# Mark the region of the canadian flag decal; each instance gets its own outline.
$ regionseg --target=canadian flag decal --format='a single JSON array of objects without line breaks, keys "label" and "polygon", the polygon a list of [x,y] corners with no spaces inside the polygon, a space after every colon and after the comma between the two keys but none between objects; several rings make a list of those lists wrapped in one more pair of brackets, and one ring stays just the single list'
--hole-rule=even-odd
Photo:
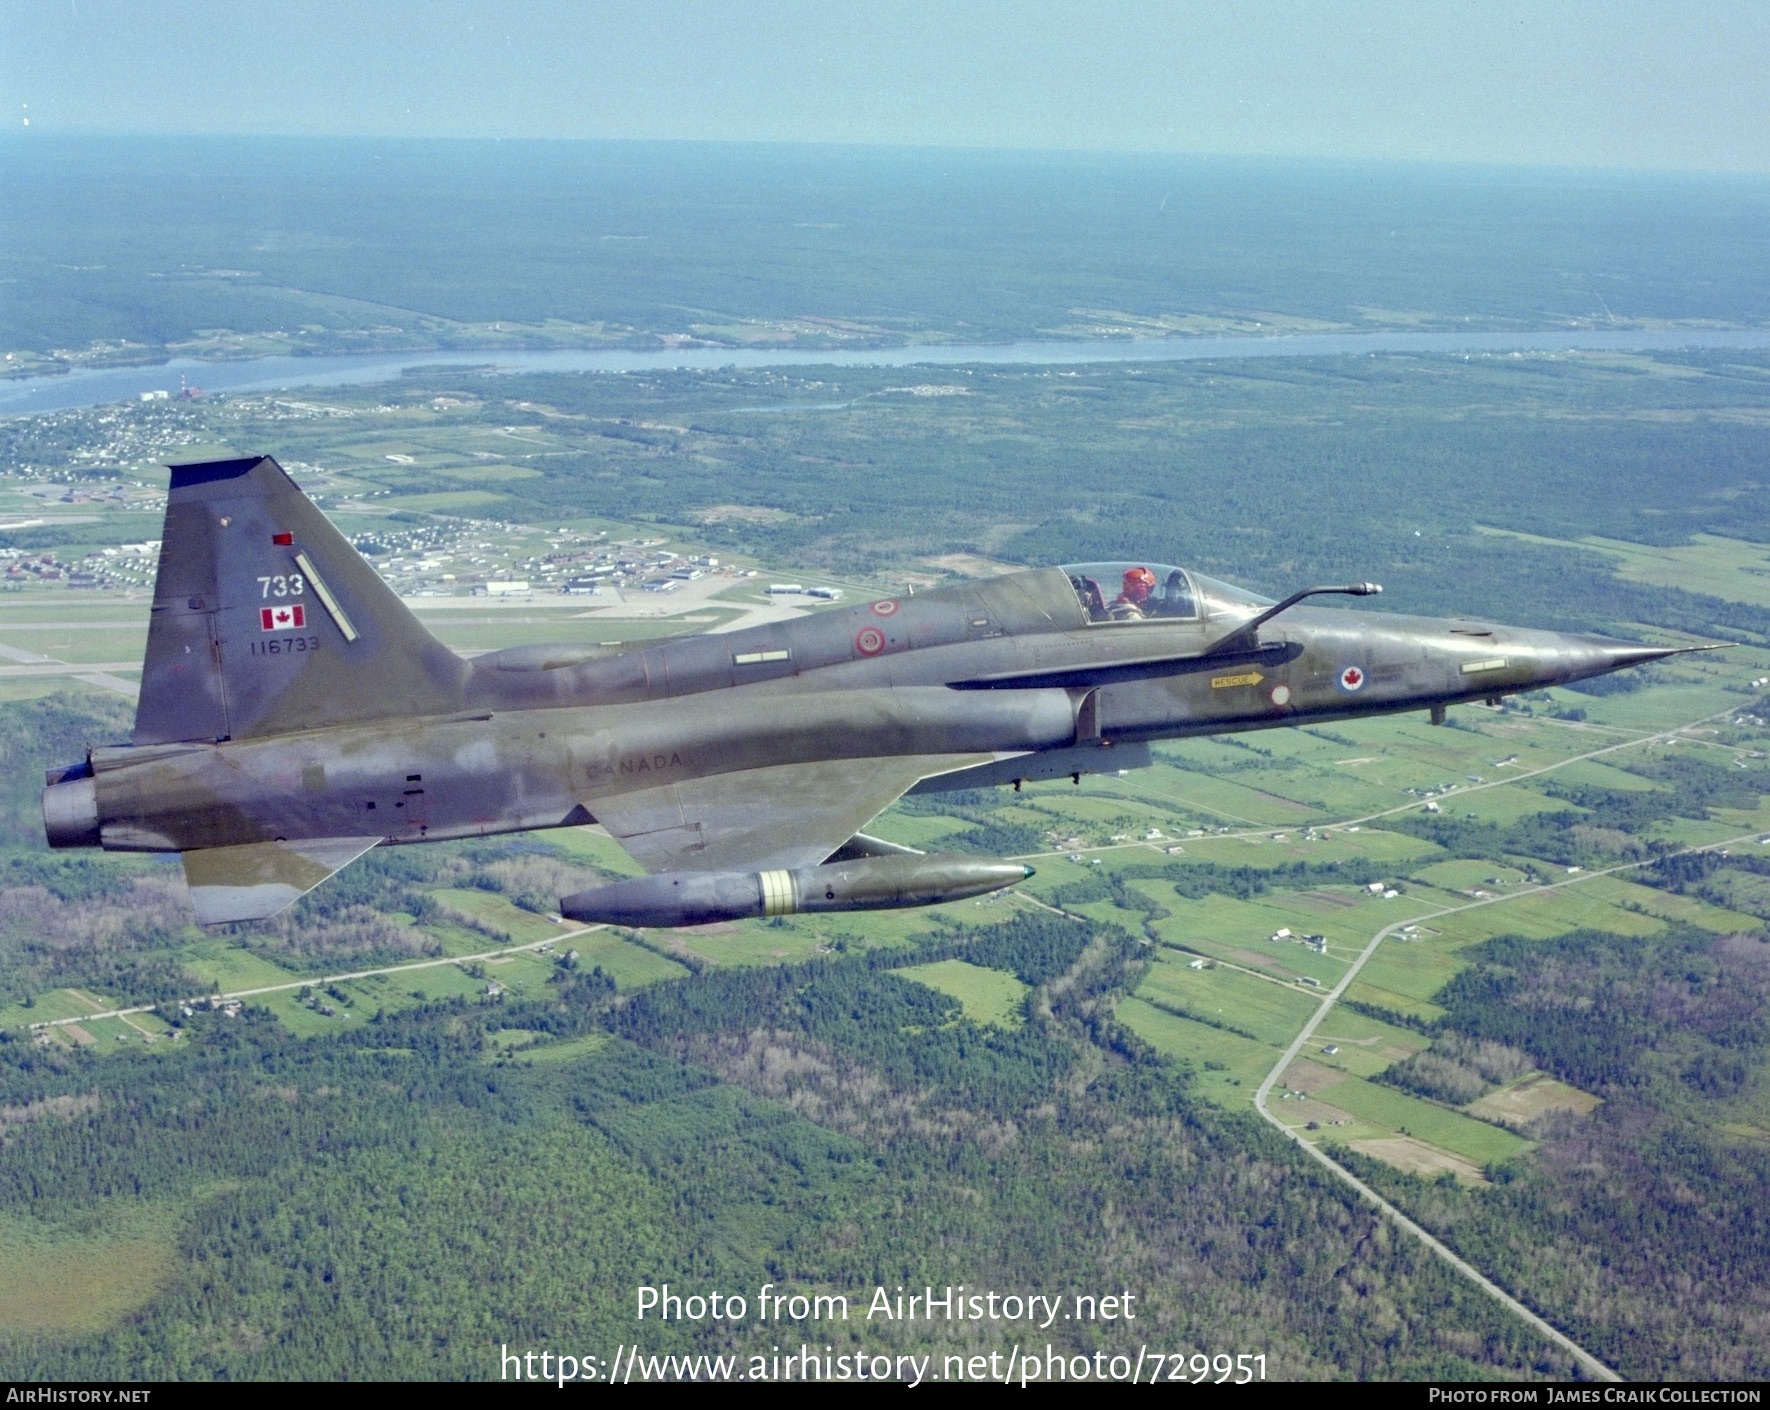
[{"label": "canadian flag decal", "polygon": [[301,629],[305,628],[305,605],[295,604],[290,606],[267,607],[261,609],[261,629],[266,632]]}]

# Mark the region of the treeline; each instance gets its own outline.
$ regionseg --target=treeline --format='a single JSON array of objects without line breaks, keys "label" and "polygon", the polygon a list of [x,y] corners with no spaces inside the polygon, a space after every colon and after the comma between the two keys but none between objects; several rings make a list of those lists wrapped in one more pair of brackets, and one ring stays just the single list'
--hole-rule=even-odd
[{"label": "treeline", "polygon": [[1005,789],[984,790],[966,789],[941,793],[905,796],[895,805],[898,810],[913,816],[949,816],[972,824],[965,831],[940,839],[939,848],[1000,856],[1028,855],[1049,849],[1049,842],[1038,827],[998,816],[998,810],[1014,803],[1014,795]]},{"label": "treeline", "polygon": [[[997,1116],[1013,1116],[1050,1090],[1074,1060],[1075,1052],[1038,1027],[984,1028],[961,1020],[956,1000],[889,972],[907,963],[902,950],[890,949],[796,965],[711,970],[692,983],[655,986],[640,992],[613,1014],[614,1031],[641,1045],[687,1053],[702,1035],[789,1032],[834,1049],[896,1087],[925,1090],[938,1100]],[[1090,942],[1089,928],[1057,916],[1017,916],[994,930],[972,934],[955,930],[917,952],[916,962],[953,957],[1012,971],[1030,985],[1046,984],[1067,970]],[[1134,948],[1130,937],[1117,929],[1100,932],[1107,982],[1119,981]],[[1086,996],[1087,989],[1064,996],[1072,1005]]]},{"label": "treeline", "polygon": [[1674,854],[1660,858],[1640,879],[1678,894],[1693,894],[1716,905],[1770,921],[1770,858],[1759,854],[1722,849]]},{"label": "treeline", "polygon": [[[1502,859],[1530,870],[1534,858],[1562,865],[1589,866],[1614,859],[1617,850],[1594,828],[1591,815],[1568,811],[1530,815],[1505,825],[1415,812],[1385,819],[1382,828],[1404,833],[1432,843],[1453,857],[1480,860]],[[1618,829],[1614,837],[1626,837]]]},{"label": "treeline", "polygon": [[[1325,885],[1364,886],[1379,880],[1394,880],[1398,873],[1394,864],[1386,866],[1362,858],[1329,863],[1291,862],[1270,867],[1232,866],[1208,862],[1135,862],[1114,867],[1110,874],[1094,871],[1080,879],[1057,888],[1052,897],[1060,905],[1077,905],[1109,899],[1123,903],[1124,883],[1139,880],[1158,880],[1170,884],[1179,896],[1195,900],[1214,894],[1247,900],[1278,890],[1290,891]],[[1129,909],[1147,909],[1149,901],[1140,899]]]},{"label": "treeline", "polygon": [[[0,1338],[6,1364],[22,1377],[496,1377],[498,1343],[606,1348],[632,1335],[631,1289],[645,1281],[752,1293],[759,1282],[859,1294],[876,1284],[1136,1291],[1142,1335],[1184,1347],[1261,1345],[1273,1376],[1441,1377],[1570,1369],[1516,1322],[1377,1225],[1365,1209],[1257,1125],[1190,1105],[1178,1074],[1129,1045],[1097,1046],[1134,961],[1127,938],[1049,916],[977,930],[954,928],[910,949],[777,968],[713,972],[621,997],[598,974],[559,967],[551,994],[530,1002],[448,1003],[382,1016],[345,1035],[295,1041],[265,1016],[200,1016],[180,1052],[137,1051],[103,1060],[0,1043],[0,1099],[10,1103],[92,1092],[97,1108],[17,1128],[0,1147],[0,1217],[33,1210],[48,1237],[101,1235],[117,1209],[157,1208],[177,1233],[168,1282],[141,1310],[97,1335]],[[891,966],[957,954],[1012,970],[1038,987],[1021,1030],[982,1030],[960,1018],[950,1000],[890,973]],[[819,1340],[938,1352],[995,1347],[996,1326],[854,1323],[818,1327]],[[648,1334],[658,1349],[755,1349],[756,1329],[665,1325]],[[544,1061],[548,1044],[612,1029],[602,1049],[558,1065]],[[1049,1339],[1080,1350],[1109,1346],[1110,1330],[1064,1322]],[[548,1035],[490,1064],[508,1030]],[[1380,1335],[1364,1314],[1384,1308]]]},{"label": "treeline", "polygon": [[[1711,809],[1755,810],[1765,774],[1719,766],[1691,756],[1677,753],[1633,763],[1632,770],[1654,781],[1654,789],[1626,790],[1566,782],[1550,777],[1536,780],[1533,785],[1548,796],[1581,809],[1532,814],[1504,826],[1440,814],[1411,813],[1383,820],[1383,827],[1428,840],[1454,856],[1475,859],[1539,859],[1563,865],[1593,865],[1623,857],[1644,857],[1671,850],[1663,840],[1642,837],[1653,825],[1674,818],[1708,819]],[[1671,876],[1677,863],[1662,860],[1640,874],[1644,881]]]},{"label": "treeline", "polygon": [[1722,808],[1749,811],[1756,809],[1763,785],[1770,777],[1763,769],[1744,770],[1712,763],[1688,753],[1674,753],[1631,761],[1631,771],[1657,783],[1653,790],[1622,790],[1567,783],[1550,776],[1537,782],[1537,788],[1549,795],[1593,812],[1605,826],[1635,830],[1663,819],[1678,817],[1706,819],[1710,809]]},{"label": "treeline", "polygon": [[1722,936],[1692,928],[1672,927],[1646,940],[1584,931],[1545,941],[1504,936],[1462,953],[1472,964],[1435,997],[1446,1010],[1434,1048],[1448,1063],[1418,1058],[1391,1076],[1441,1099],[1460,1099],[1459,1071],[1489,1078],[1516,1067],[1512,1052],[1605,1100],[1590,1117],[1550,1116],[1539,1121],[1540,1147],[1490,1173],[1497,1183],[1481,1193],[1459,1190],[1453,1181],[1428,1183],[1345,1151],[1341,1157],[1506,1286],[1631,1378],[1757,1380],[1770,1374],[1761,1326],[1770,1306],[1762,1271],[1770,1262],[1770,1229],[1762,1215],[1770,1196],[1770,1148],[1749,1132],[1770,1049],[1770,945],[1761,934]]},{"label": "treeline", "polygon": [[[950,374],[970,395],[921,401],[872,395],[902,378],[853,368],[824,374],[814,399],[848,398],[847,410],[764,417],[731,412],[760,398],[790,404],[798,392],[765,373],[672,374],[638,378],[454,379],[483,403],[486,422],[544,424],[533,404],[616,422],[625,418],[686,427],[639,441],[595,435],[577,451],[536,462],[545,477],[512,486],[507,512],[540,523],[566,512],[680,520],[696,506],[739,502],[786,512],[780,522],[707,525],[708,537],[846,571],[887,571],[925,554],[966,549],[1029,564],[1156,555],[1274,592],[1304,581],[1381,578],[1396,610],[1482,614],[1539,626],[1580,628],[1645,621],[1700,634],[1770,635],[1770,613],[1759,607],[1617,578],[1611,556],[1473,531],[1481,524],[1576,540],[1589,534],[1660,544],[1702,532],[1770,540],[1770,493],[1756,487],[1763,435],[1735,413],[1763,406],[1765,386],[1725,374],[1724,363],[1762,360],[1753,352],[1685,359],[1710,376],[1630,379],[1596,367],[1404,357],[1090,371],[1085,399],[1047,370],[977,368]],[[979,524],[1022,523],[1038,521],[1005,542],[979,536]],[[1644,422],[1642,397],[1669,420]],[[1470,411],[1502,402],[1527,413]],[[1344,415],[1349,392],[1366,411]]]},{"label": "treeline", "polygon": [[1486,1039],[1472,1039],[1453,1031],[1443,1031],[1435,1039],[1430,1047],[1383,1070],[1373,1079],[1450,1105],[1463,1106],[1481,1097],[1498,1085],[1526,1074],[1535,1065],[1531,1057],[1519,1049]]},{"label": "treeline", "polygon": [[[1641,1085],[1658,1055],[1676,1063],[1676,1072],[1698,1087],[1695,1059],[1756,1054],[1770,1038],[1770,945],[1755,934],[1724,942],[1707,930],[1672,927],[1648,939],[1584,930],[1546,941],[1504,936],[1462,953],[1470,963],[1433,1000],[1447,1012],[1442,1024],[1461,1034],[1518,1047],[1533,1054],[1548,1070],[1574,1084],[1600,1093]],[[1762,973],[1752,968],[1754,959],[1767,966]]]}]

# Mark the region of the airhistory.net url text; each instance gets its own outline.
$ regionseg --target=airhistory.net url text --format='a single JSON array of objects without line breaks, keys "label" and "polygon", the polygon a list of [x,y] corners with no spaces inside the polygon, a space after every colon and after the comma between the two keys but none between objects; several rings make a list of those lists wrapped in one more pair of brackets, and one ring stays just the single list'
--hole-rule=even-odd
[{"label": "airhistory.net url text", "polygon": [[636,1345],[620,1345],[612,1358],[513,1351],[501,1345],[501,1381],[524,1381],[636,1383],[665,1382],[894,1382],[913,1387],[928,1382],[1017,1384],[1023,1386],[1049,1382],[1182,1383],[1245,1384],[1266,1379],[1266,1354],[1162,1353],[1141,1345],[1135,1353],[1068,1353],[1047,1343],[1044,1347],[969,1354],[934,1354],[845,1352],[803,1344],[796,1350],[773,1347],[767,1354],[649,1354]]}]

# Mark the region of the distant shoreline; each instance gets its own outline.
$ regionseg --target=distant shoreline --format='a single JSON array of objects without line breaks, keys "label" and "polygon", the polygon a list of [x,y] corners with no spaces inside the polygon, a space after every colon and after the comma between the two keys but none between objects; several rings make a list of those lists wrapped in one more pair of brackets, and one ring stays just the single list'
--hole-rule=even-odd
[{"label": "distant shoreline", "polygon": [[1384,331],[1222,336],[1194,335],[1136,340],[1028,341],[992,344],[925,344],[863,349],[748,349],[705,347],[647,350],[612,348],[572,350],[470,349],[341,354],[297,354],[211,362],[186,357],[151,365],[81,369],[0,381],[0,416],[29,415],[135,400],[153,392],[177,397],[180,377],[208,392],[240,392],[371,384],[394,381],[414,369],[493,371],[497,374],[688,371],[784,367],[1045,366],[1409,354],[1443,356],[1770,348],[1770,327],[1733,328],[1553,329],[1530,331]]}]

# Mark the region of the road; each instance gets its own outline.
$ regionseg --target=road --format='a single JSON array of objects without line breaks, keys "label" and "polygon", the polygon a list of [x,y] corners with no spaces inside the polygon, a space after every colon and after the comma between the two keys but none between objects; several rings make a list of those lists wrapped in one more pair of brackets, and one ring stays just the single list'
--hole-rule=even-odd
[{"label": "road", "polygon": [[[1271,1091],[1386,938],[1413,924],[1583,884],[1591,879],[1647,866],[1655,859],[1625,863],[1502,894],[1401,918],[1378,930],[1286,1049],[1255,1092],[1254,1105],[1262,1117],[1296,1143],[1313,1159],[1369,1202],[1396,1225],[1481,1290],[1573,1357],[1598,1379],[1615,1382],[1623,1379],[1614,1371],[1475,1267],[1288,1125],[1267,1107]],[[473,963],[528,950],[535,950],[604,928],[596,925],[563,932],[559,936],[463,956],[456,956],[299,979],[216,995],[221,999],[239,1001],[308,986],[319,986],[449,965]],[[1684,732],[1735,714],[1740,707],[1729,708],[1662,732],[1651,732],[1533,769],[1453,791],[1456,797],[1493,787],[1501,787],[1620,750],[1679,738]],[[131,1015],[151,1012],[157,1005],[141,1005],[32,1024],[33,1031],[113,1017],[127,1021]],[[1367,823],[1426,806],[1423,800],[1335,823],[1314,824],[1317,832]],[[1711,850],[1756,838],[1755,832],[1683,850],[1679,855]],[[1143,840],[1103,848],[1066,849],[1066,852],[1028,854],[1029,857],[1066,855],[1068,850],[1096,851],[1149,848]],[[1024,893],[1014,892],[1022,901],[1085,921]],[[12,671],[42,670],[38,667],[0,668],[0,677]],[[1272,828],[1232,836],[1267,835]],[[211,996],[196,996],[189,1003],[206,1003]],[[103,668],[64,668],[63,673]]]},{"label": "road", "polygon": [[[1736,714],[1745,707],[1742,703],[1667,731],[1647,732],[1574,756],[1537,767],[1508,773],[1505,777],[1451,787],[1430,800],[1422,799],[1364,815],[1333,822],[1301,822],[1255,826],[1245,830],[1184,839],[1188,845],[1208,842],[1216,838],[1268,837],[1275,831],[1295,832],[1305,829],[1323,832],[1359,826],[1410,811],[1426,809],[1428,802],[1441,802],[1448,799],[1462,800],[1476,793],[1517,783],[1564,768],[1571,764],[1632,747],[1677,739],[1686,731]],[[1178,802],[1190,807],[1203,807],[1187,800],[1123,780],[1116,781],[1170,802]],[[1691,740],[1687,742],[1706,744],[1710,741]]]},{"label": "road", "polygon": [[[1274,1114],[1267,1106],[1271,1091],[1383,942],[1404,928],[1429,920],[1583,884],[1589,880],[1651,865],[1654,858],[1581,873],[1557,881],[1401,918],[1378,930],[1283,1053],[1256,1091],[1254,1104],[1261,1116],[1301,1147],[1311,1157],[1454,1270],[1577,1360],[1591,1374],[1605,1381],[1621,1381],[1617,1373],[1502,1288]],[[1686,737],[1685,732],[1733,715],[1743,706],[1734,706],[1667,730],[1645,733],[1540,767],[1509,774],[1504,778],[1453,790],[1451,796],[1461,797],[1486,789],[1513,784],[1619,750]],[[1312,824],[1318,832],[1355,826],[1426,807],[1423,799],[1340,822]],[[1028,858],[1068,855],[1072,851],[1095,852],[1150,848],[1150,844],[1140,840],[1106,846],[1028,854]],[[1758,837],[1755,832],[1686,849],[1685,853],[1708,851]],[[1217,838],[1269,836],[1272,826],[1245,832],[1213,835]],[[1241,971],[1300,992],[1310,991],[1249,969]],[[1076,916],[1025,896],[1041,907],[1086,922],[1086,917]],[[1214,840],[1207,837],[1186,839],[1189,846]],[[1226,963],[1206,955],[1215,965]]]},{"label": "road", "polygon": [[[1592,1374],[1612,1382],[1622,1377],[1468,1263],[1273,1113],[1267,1105],[1273,1088],[1385,940],[1409,925],[1579,885],[1596,877],[1612,875],[1652,864],[1654,858],[1581,873],[1558,881],[1405,917],[1378,930],[1264,1078],[1253,1101],[1261,1116],[1302,1147],[1304,1151],[1470,1281],[1573,1356]],[[1735,706],[1674,728],[1609,745],[1557,763],[1511,775],[1507,779],[1459,790],[1459,794],[1521,781],[1576,762],[1631,747],[1675,739],[1689,730],[1732,715],[1741,707]],[[1686,849],[1678,855],[1707,851],[1751,840],[1759,834],[1754,832]],[[1424,805],[1410,804],[1354,821],[1368,821]]]},{"label": "road", "polygon": [[[1215,841],[1271,837],[1274,832],[1294,833],[1309,830],[1320,833],[1349,829],[1411,811],[1425,810],[1430,802],[1465,798],[1485,790],[1507,786],[1623,749],[1684,738],[1684,732],[1734,715],[1748,707],[1742,703],[1668,730],[1640,733],[1632,737],[1538,767],[1509,774],[1505,777],[1453,787],[1429,800],[1423,798],[1364,815],[1330,822],[1299,821],[1287,824],[1252,825],[1247,828],[1181,838],[1165,837],[1163,843],[1203,846]],[[1139,839],[1105,845],[1062,848],[1014,856],[1011,860],[1028,860],[1136,849],[1148,850],[1164,856],[1162,848],[1147,840]],[[1218,811],[1117,776],[1101,776],[1104,781],[1160,799],[1207,811]],[[1685,740],[1692,743],[1706,743],[1710,741]]]},{"label": "road", "polygon": [[[536,950],[607,928],[601,924],[561,932],[555,936],[469,955],[437,958],[382,967],[310,977],[230,992],[193,996],[182,1001],[190,1005],[208,1004],[212,999],[241,1001],[274,993],[452,965],[462,965],[495,959],[517,953]],[[127,1021],[131,1016],[155,1011],[161,1004],[145,1004],[30,1024],[30,1030],[35,1032],[70,1024],[78,1024],[111,1018]]]}]

